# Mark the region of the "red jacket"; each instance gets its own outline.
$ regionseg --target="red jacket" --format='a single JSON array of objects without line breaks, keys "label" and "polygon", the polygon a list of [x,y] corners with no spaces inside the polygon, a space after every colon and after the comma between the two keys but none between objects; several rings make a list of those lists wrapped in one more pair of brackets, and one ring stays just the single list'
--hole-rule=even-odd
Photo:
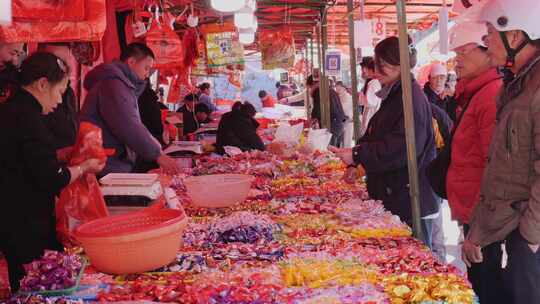
[{"label": "red jacket", "polygon": [[456,99],[461,109],[470,99],[470,103],[453,137],[451,160],[447,176],[447,194],[453,218],[463,223],[468,223],[474,207],[479,200],[480,187],[483,174],[486,165],[488,152],[496,117],[496,99],[502,84],[501,76],[493,69],[474,79],[461,82],[456,93]]},{"label": "red jacket", "polygon": [[262,99],[262,101],[263,107],[267,108],[271,108],[275,107],[276,101],[271,95],[267,95],[266,97]]}]

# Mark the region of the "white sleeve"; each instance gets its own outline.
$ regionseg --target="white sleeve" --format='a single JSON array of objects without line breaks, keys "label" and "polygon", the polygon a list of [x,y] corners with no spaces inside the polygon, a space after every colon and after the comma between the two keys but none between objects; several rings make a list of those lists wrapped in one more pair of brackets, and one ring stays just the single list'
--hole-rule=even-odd
[{"label": "white sleeve", "polygon": [[306,90],[304,90],[298,94],[294,95],[295,96],[286,97],[286,99],[288,103],[292,103],[301,101],[305,100],[306,96]]},{"label": "white sleeve", "polygon": [[377,92],[381,90],[381,86],[378,80],[373,80],[368,84],[368,88],[366,94],[367,103],[366,106],[372,108],[378,108],[380,104],[381,100],[380,99],[376,94]]}]

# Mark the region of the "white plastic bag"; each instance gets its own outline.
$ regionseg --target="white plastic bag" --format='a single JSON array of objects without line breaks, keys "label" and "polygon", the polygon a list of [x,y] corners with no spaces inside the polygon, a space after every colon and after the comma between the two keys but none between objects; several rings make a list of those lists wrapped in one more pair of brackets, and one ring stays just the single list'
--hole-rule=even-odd
[{"label": "white plastic bag", "polygon": [[276,131],[275,136],[274,142],[282,142],[295,145],[299,144],[301,134],[304,128],[304,123],[300,123],[295,125],[291,126],[287,124],[280,125]]},{"label": "white plastic bag", "polygon": [[331,132],[330,134],[326,129],[310,129],[308,134],[307,143],[311,148],[315,150],[326,151],[330,143],[332,136]]}]

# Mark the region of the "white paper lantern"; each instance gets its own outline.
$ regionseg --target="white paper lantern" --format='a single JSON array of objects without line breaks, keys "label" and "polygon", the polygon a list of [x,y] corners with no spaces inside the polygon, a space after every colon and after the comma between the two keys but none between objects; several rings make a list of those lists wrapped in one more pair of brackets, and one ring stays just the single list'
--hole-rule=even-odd
[{"label": "white paper lantern", "polygon": [[243,44],[250,44],[254,42],[255,38],[255,33],[253,32],[246,32],[242,33],[243,32],[239,33],[239,41]]},{"label": "white paper lantern", "polygon": [[247,11],[247,12],[241,10],[241,11],[235,13],[234,18],[234,22],[236,27],[241,29],[246,28],[252,28],[255,22],[255,17],[252,12]]},{"label": "white paper lantern", "polygon": [[244,7],[246,4],[246,0],[211,0],[211,5],[215,10],[226,13],[229,13],[237,11]]}]

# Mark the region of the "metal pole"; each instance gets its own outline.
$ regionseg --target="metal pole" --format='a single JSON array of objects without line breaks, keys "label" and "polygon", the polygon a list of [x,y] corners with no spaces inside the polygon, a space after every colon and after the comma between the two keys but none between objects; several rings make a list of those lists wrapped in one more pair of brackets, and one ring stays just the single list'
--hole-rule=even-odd
[{"label": "metal pole", "polygon": [[319,78],[319,100],[320,116],[319,127],[324,128],[325,124],[324,123],[324,119],[325,115],[324,114],[325,110],[324,103],[324,94],[323,96],[324,87],[323,83],[324,77],[324,67],[323,62],[324,62],[321,37],[322,23],[320,23],[316,26],[317,42],[317,54],[318,58]]},{"label": "metal pole", "polygon": [[409,48],[407,28],[406,17],[406,7],[405,0],[396,0],[399,35],[400,59],[402,90],[402,96],[404,108],[404,114],[407,150],[410,193],[412,211],[413,227],[414,236],[419,239],[424,239],[423,231],[421,228],[421,216],[419,194],[419,186],[417,160],[416,154],[415,135],[412,93],[412,83],[410,67]]},{"label": "metal pole", "polygon": [[[304,78],[304,83],[307,78],[307,77],[310,72],[309,61],[309,56],[308,41],[306,38],[305,62],[307,64],[305,65]],[[310,101],[309,98],[309,94],[307,90],[306,91],[306,95],[305,93],[304,101],[306,113],[306,117],[310,117],[311,107]]]},{"label": "metal pole", "polygon": [[321,53],[322,61],[322,76],[320,84],[321,92],[321,104],[325,111],[321,113],[321,117],[323,122],[323,127],[327,129],[327,130],[331,130],[330,100],[329,95],[329,85],[328,78],[326,74],[326,53],[328,46],[328,41],[327,18],[325,9],[322,9],[322,21],[321,25],[322,45],[322,55]]},{"label": "metal pole", "polygon": [[350,63],[351,78],[352,98],[353,115],[354,129],[354,140],[355,142],[359,139],[360,135],[360,118],[358,96],[358,83],[356,55],[355,44],[354,19],[354,13],[353,0],[348,0],[348,4],[347,8],[348,12],[349,39]]},{"label": "metal pole", "polygon": [[311,74],[313,74],[314,62],[314,51],[313,38],[310,38],[310,47],[311,59],[310,64]]}]

